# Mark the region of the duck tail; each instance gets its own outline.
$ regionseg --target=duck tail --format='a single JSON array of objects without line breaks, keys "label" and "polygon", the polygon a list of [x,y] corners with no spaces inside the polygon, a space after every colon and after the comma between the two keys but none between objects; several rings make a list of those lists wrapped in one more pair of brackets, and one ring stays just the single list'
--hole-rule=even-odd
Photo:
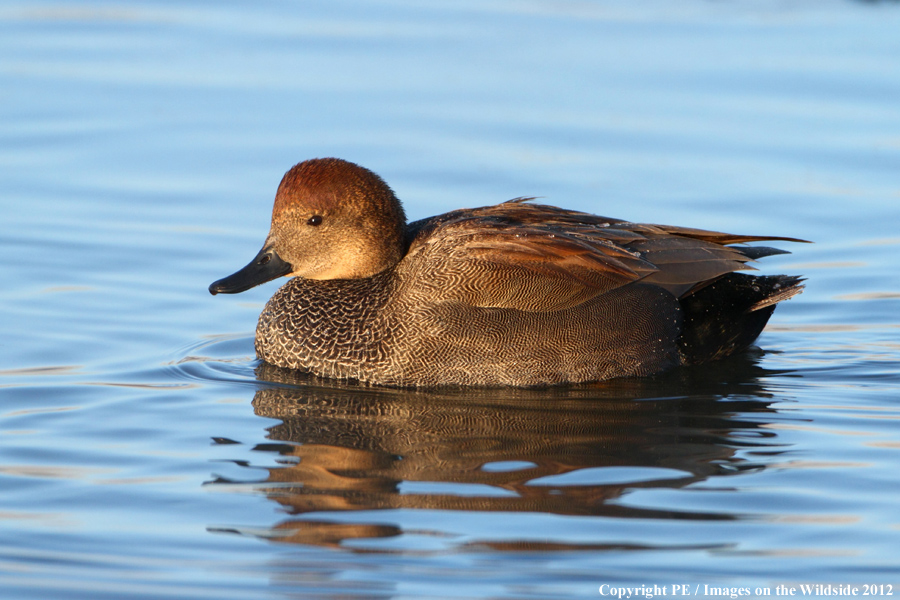
[{"label": "duck tail", "polygon": [[758,276],[736,273],[730,273],[703,287],[680,298],[684,319],[684,330],[678,342],[685,364],[698,364],[722,358],[743,350],[752,344],[765,326],[778,303],[799,294],[803,289],[803,278],[784,275]]}]

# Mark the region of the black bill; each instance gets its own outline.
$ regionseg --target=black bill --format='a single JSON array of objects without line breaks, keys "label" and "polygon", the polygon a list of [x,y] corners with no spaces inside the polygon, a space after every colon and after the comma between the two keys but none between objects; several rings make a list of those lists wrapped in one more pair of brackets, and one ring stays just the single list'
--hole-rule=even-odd
[{"label": "black bill", "polygon": [[209,287],[210,293],[214,295],[221,293],[239,293],[261,284],[291,273],[293,269],[291,265],[280,258],[272,248],[264,247],[250,263],[235,273],[212,283]]}]

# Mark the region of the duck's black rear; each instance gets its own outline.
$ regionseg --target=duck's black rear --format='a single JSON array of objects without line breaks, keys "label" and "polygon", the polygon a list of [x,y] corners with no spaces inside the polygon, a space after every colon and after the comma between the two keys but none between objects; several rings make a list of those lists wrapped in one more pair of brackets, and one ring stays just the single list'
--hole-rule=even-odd
[{"label": "duck's black rear", "polygon": [[777,303],[801,292],[803,288],[801,277],[783,275],[769,276],[755,276],[737,273],[730,273],[680,299],[683,315],[683,332],[679,340],[679,346],[686,364],[698,364],[725,357],[749,347],[759,335],[773,312]]}]

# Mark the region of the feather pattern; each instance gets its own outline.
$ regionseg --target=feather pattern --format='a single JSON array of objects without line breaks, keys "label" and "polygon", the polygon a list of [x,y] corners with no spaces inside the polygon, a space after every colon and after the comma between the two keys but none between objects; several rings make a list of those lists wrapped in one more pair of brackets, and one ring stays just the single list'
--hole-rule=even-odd
[{"label": "feather pattern", "polygon": [[755,270],[747,263],[762,256],[783,252],[772,248],[737,247],[730,244],[773,240],[802,241],[793,238],[737,235],[690,228],[633,223],[529,202],[530,198],[518,198],[494,206],[460,210],[411,224],[408,252],[397,269],[413,278],[417,273],[428,273],[433,286],[446,298],[469,303],[475,306],[540,311],[565,309],[633,282],[653,283],[680,298],[726,274],[740,270]]}]

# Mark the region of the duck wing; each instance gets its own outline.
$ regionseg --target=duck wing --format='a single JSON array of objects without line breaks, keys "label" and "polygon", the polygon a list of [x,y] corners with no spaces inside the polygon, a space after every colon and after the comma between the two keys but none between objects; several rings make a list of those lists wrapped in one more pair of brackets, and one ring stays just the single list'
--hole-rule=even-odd
[{"label": "duck wing", "polygon": [[662,287],[679,297],[725,274],[742,269],[752,269],[745,263],[761,256],[783,252],[773,248],[738,248],[727,244],[766,240],[793,240],[789,238],[741,236],[695,229],[633,223],[529,202],[525,197],[493,206],[460,210],[410,224],[410,247],[396,270],[403,279],[432,288],[431,295],[480,307],[511,308],[528,311],[548,311],[566,309],[630,283],[641,281]]}]

